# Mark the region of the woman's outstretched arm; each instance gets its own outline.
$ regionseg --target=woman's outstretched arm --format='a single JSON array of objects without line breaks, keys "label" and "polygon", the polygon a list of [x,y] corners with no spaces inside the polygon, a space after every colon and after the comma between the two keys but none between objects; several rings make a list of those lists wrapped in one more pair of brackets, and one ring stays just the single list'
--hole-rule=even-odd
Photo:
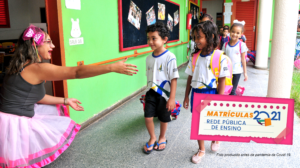
[{"label": "woman's outstretched arm", "polygon": [[37,77],[39,80],[44,81],[44,80],[49,81],[55,81],[71,79],[79,79],[91,77],[112,72],[114,72],[131,76],[137,72],[136,66],[131,64],[126,64],[125,61],[127,60],[123,60],[112,64],[98,66],[96,65],[87,65],[72,67],[57,66],[52,64],[47,63],[33,64],[27,67],[27,69],[34,73],[33,75]]}]

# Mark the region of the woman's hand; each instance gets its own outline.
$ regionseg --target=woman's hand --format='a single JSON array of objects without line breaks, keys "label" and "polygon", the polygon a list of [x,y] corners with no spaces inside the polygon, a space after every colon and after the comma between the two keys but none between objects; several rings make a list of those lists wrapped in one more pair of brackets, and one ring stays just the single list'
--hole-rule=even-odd
[{"label": "woman's hand", "polygon": [[136,74],[137,70],[138,72],[137,66],[136,66],[132,64],[128,64],[124,63],[127,61],[127,58],[123,60],[115,63],[113,64],[112,65],[112,71],[115,72],[122,74],[133,76],[131,75]]},{"label": "woman's hand", "polygon": [[189,98],[187,97],[184,98],[183,107],[186,109],[188,109],[189,105]]},{"label": "woman's hand", "polygon": [[67,100],[66,99],[67,105],[70,105],[74,110],[79,111],[84,111],[84,108],[80,105],[78,105],[82,103],[78,100],[73,98],[66,98]]}]

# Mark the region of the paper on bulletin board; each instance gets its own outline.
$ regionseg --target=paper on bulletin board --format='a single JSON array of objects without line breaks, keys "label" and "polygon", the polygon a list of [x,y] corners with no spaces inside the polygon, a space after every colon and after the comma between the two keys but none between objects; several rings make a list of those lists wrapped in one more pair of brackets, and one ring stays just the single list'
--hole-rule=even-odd
[{"label": "paper on bulletin board", "polygon": [[66,8],[71,9],[81,10],[81,0],[65,0],[65,2]]}]

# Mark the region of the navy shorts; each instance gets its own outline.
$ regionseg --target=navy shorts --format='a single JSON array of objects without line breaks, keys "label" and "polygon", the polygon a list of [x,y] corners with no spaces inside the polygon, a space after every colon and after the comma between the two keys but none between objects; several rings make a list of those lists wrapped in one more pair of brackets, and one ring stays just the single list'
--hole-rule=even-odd
[{"label": "navy shorts", "polygon": [[145,110],[144,116],[145,118],[156,117],[162,122],[170,122],[171,120],[171,111],[168,111],[168,109],[166,107],[167,102],[166,102],[165,98],[153,90],[151,89],[146,93],[145,100]]},{"label": "navy shorts", "polygon": [[190,103],[191,105],[191,111],[192,113],[193,103],[194,93],[198,93],[211,94],[217,94],[217,89],[205,89],[207,88],[203,89],[200,89],[192,88],[191,95]]}]

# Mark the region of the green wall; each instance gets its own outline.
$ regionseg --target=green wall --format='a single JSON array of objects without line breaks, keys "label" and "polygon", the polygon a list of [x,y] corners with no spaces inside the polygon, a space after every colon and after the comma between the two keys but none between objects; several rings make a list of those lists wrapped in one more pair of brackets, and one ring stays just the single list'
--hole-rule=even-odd
[{"label": "green wall", "polygon": [[[84,64],[89,64],[133,54],[133,50],[123,52],[119,52],[119,39],[118,16],[118,0],[81,0],[81,10],[66,9],[65,0],[62,0],[62,15],[65,51],[66,66],[76,66],[78,61],[84,60]],[[86,79],[76,79],[67,81],[68,91],[68,96],[70,97],[79,99],[84,107],[85,111],[83,112],[77,112],[70,108],[71,118],[77,122],[81,123],[92,117],[96,114],[102,111],[120,101],[146,85],[146,69],[145,62],[147,54],[135,58],[131,58],[126,62],[128,63],[137,65],[139,70],[138,74],[133,76],[128,76],[112,73]],[[172,45],[187,41],[186,16],[188,9],[186,6],[186,0],[172,0],[180,5],[180,41],[167,44]],[[69,43],[71,28],[72,27],[71,18],[75,20],[79,17],[80,23],[81,35],[84,39],[84,44],[80,45],[70,46]],[[186,58],[186,44],[174,47],[168,49],[175,54],[177,58],[177,62],[178,66],[187,61]],[[141,52],[151,50],[149,46],[146,48],[138,49],[138,52]],[[136,108],[140,108],[142,114],[142,105]]]},{"label": "green wall", "polygon": [[[273,36],[273,28],[274,18],[275,4],[275,0],[273,0],[272,11],[271,26],[270,35],[270,39],[274,39],[272,38]],[[269,57],[271,57],[272,42],[270,40],[269,49]]]}]

